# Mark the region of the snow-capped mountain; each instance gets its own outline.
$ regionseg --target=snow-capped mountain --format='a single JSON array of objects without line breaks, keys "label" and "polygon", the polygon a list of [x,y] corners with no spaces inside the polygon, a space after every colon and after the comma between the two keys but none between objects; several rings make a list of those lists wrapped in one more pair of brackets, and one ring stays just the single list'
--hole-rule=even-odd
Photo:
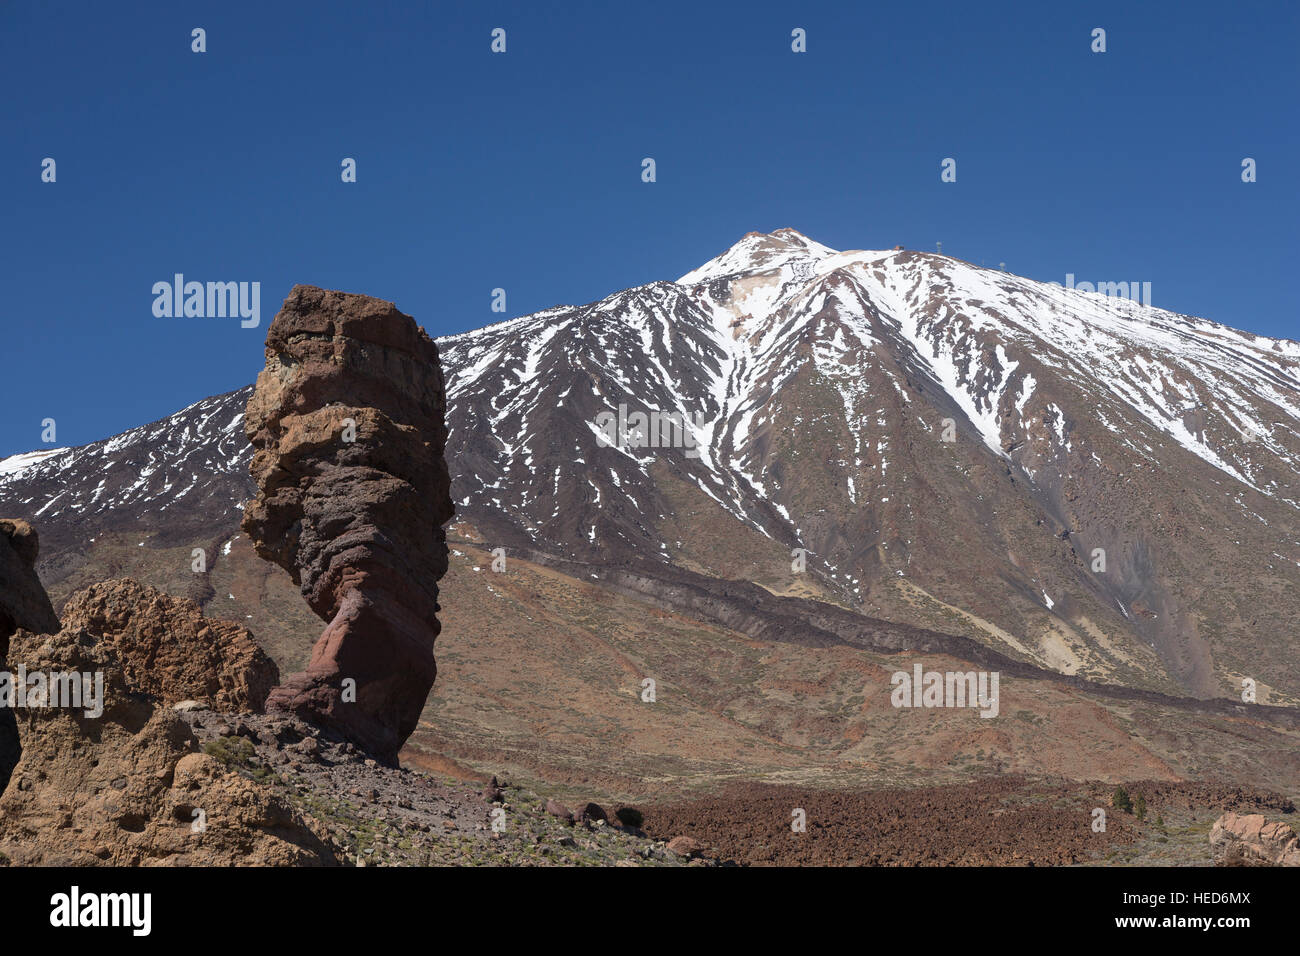
[{"label": "snow-capped mountain", "polygon": [[[717,581],[752,580],[777,595],[818,599],[869,616],[971,637],[1007,655],[1062,672],[1176,693],[1236,697],[1246,676],[1274,703],[1300,699],[1292,628],[1300,607],[1300,344],[1243,333],[1209,321],[989,270],[947,257],[901,250],[838,252],[788,229],[752,234],[677,281],[654,281],[583,306],[558,307],[439,341],[449,390],[448,457],[460,519],[490,543],[598,565],[680,570]],[[251,486],[241,417],[248,389],[203,401],[163,421],[93,445],[0,464],[0,509],[38,522],[51,574],[64,552],[108,524],[166,533],[169,539],[230,537]]]},{"label": "snow-capped mountain", "polygon": [[224,520],[238,524],[242,504],[254,487],[248,472],[251,450],[243,431],[244,408],[253,387],[201,400],[169,417],[85,446],[29,453],[0,460],[0,507],[28,518],[41,529],[43,551],[79,545],[100,531],[126,527],[153,531],[177,542]]},{"label": "snow-capped mountain", "polygon": [[[440,341],[452,399],[450,453],[460,514],[505,542],[605,561],[653,558],[720,577],[755,580],[780,593],[809,594],[871,614],[967,633],[1011,653],[1065,671],[1124,681],[1158,680],[1200,694],[1226,694],[1242,675],[1294,694],[1300,685],[1284,630],[1295,619],[1300,547],[1300,344],[1238,332],[1216,323],[985,269],[952,258],[899,250],[836,252],[789,229],[752,235],[675,282],[654,282],[582,307],[561,307]],[[676,413],[693,438],[672,447],[605,446],[597,421],[623,407],[630,413]],[[807,551],[805,573],[791,571],[794,548]]]},{"label": "snow-capped mountain", "polygon": [[[957,428],[983,442],[998,457],[1022,466],[1027,477],[1072,450],[1071,428],[1048,392],[1066,382],[1088,396],[1095,418],[1135,454],[1152,455],[1173,442],[1245,486],[1300,508],[1300,457],[1292,426],[1300,417],[1300,343],[1266,338],[1099,294],[1078,292],[979,268],[945,257],[907,252],[835,252],[790,230],[752,235],[675,283],[655,282],[580,308],[557,308],[441,341],[455,397],[488,404],[486,418],[457,424],[491,431],[482,446],[502,470],[527,468],[540,436],[530,425],[568,400],[575,387],[601,400],[636,401],[646,410],[701,414],[699,487],[743,519],[749,493],[780,505],[754,473],[758,438],[777,413],[771,399],[805,368],[825,378],[840,396],[851,432],[853,468],[862,468],[874,445],[882,474],[888,467],[888,423],[872,420],[887,409],[868,389],[864,369],[881,369],[904,405],[916,390],[954,403]],[[643,471],[659,455],[620,455]],[[469,477],[461,489],[464,504],[479,496]],[[1030,442],[1035,423],[1049,430]]]}]

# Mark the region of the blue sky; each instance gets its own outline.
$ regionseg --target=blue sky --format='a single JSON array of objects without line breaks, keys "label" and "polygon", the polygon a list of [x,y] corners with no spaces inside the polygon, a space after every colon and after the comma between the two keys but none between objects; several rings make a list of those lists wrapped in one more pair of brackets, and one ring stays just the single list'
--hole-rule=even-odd
[{"label": "blue sky", "polygon": [[[0,456],[41,447],[41,420],[56,419],[58,445],[83,444],[166,415],[198,399],[250,383],[262,365],[265,328],[293,283],[309,283],[390,298],[437,336],[685,273],[752,231],[791,226],[834,248],[933,248],[1039,279],[1149,280],[1154,304],[1270,335],[1300,338],[1296,301],[1300,5],[1288,3],[780,3],[683,4],[306,3],[27,3],[0,3],[0,172],[3,389]],[[245,330],[237,319],[155,318],[151,287],[178,272],[193,280],[261,282],[262,327]],[[943,157],[957,158],[957,183],[939,181]],[[489,311],[495,287],[507,289],[507,316]],[[1241,183],[1241,160],[1257,159],[1258,183]],[[342,158],[357,159],[357,183],[340,182]],[[207,53],[191,53],[191,28],[206,29]],[[1090,52],[1092,28],[1107,30],[1107,53]],[[793,28],[806,29],[808,53],[790,51]],[[506,29],[507,53],[489,51],[494,27]],[[656,159],[657,183],[641,182],[642,158]],[[43,158],[57,160],[57,182],[40,182]]]}]

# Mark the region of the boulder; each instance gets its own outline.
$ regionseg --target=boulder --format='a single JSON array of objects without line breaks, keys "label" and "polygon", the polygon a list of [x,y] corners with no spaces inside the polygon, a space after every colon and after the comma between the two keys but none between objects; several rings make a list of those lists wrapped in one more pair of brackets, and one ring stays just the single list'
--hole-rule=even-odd
[{"label": "boulder", "polygon": [[702,844],[694,838],[687,836],[678,836],[667,842],[666,849],[675,855],[687,858],[692,858],[700,856],[703,850]]},{"label": "boulder", "polygon": [[547,799],[545,806],[545,812],[558,818],[571,825],[574,821],[574,814],[564,805],[553,799]]},{"label": "boulder", "polygon": [[127,578],[98,583],[74,595],[63,608],[64,627],[80,630],[113,646],[130,685],[168,705],[191,700],[221,712],[262,711],[271,689],[279,682],[278,668],[245,627],[237,623],[204,617],[201,608],[189,599],[173,597]]},{"label": "boulder", "polygon": [[1241,814],[1230,812],[1222,815],[1214,824],[1209,837],[1215,860],[1219,865],[1300,866],[1300,839],[1291,824],[1273,821],[1261,814]]}]

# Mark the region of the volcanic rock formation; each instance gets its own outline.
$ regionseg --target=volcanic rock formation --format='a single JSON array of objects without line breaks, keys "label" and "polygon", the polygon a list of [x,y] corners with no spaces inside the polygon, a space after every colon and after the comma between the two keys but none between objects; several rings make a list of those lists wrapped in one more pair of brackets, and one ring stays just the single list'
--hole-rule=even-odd
[{"label": "volcanic rock formation", "polygon": [[327,623],[305,672],[291,676],[271,693],[267,712],[289,712],[336,731],[385,762],[396,763],[398,749],[414,730],[437,673],[432,650],[439,631],[437,583],[448,567],[443,525],[454,514],[444,453],[446,399],[437,346],[417,324],[388,301],[296,285],[268,330],[265,368],[248,403],[244,428],[256,451],[250,469],[260,492],[247,506],[242,525],[260,555],[288,570],[310,606]]},{"label": "volcanic rock formation", "polygon": [[[37,533],[27,522],[13,519],[0,519],[0,670],[6,667],[10,638],[19,627],[40,633],[51,633],[59,630],[59,622],[35,570],[35,566],[39,553],[39,539]],[[0,794],[4,791],[21,754],[21,747],[14,712],[0,700]]]},{"label": "volcanic rock formation", "polygon": [[[226,747],[203,752],[183,710],[200,704],[166,705],[189,680],[172,667],[153,672],[123,658],[113,639],[100,639],[74,625],[48,637],[18,631],[10,655],[30,673],[95,675],[102,697],[81,707],[47,706],[32,700],[15,709],[25,745],[9,786],[0,798],[0,862],[21,865],[322,865],[337,862],[334,850],[280,792],[258,781],[231,757],[237,737],[225,738]],[[140,633],[152,633],[167,617],[151,617],[167,605],[146,599],[131,616]],[[231,631],[216,626],[207,633],[212,641],[223,644]],[[230,662],[240,655],[225,647],[218,653]],[[246,674],[235,683],[247,687],[257,680]],[[171,686],[171,676],[181,676],[182,685]],[[72,599],[83,608],[91,602]],[[119,598],[130,589],[117,588]]]},{"label": "volcanic rock formation", "polygon": [[0,519],[0,658],[5,653],[8,639],[19,627],[41,633],[59,630],[59,622],[35,570],[35,566],[39,553],[39,540],[35,529],[25,521],[13,519]]},{"label": "volcanic rock formation", "polygon": [[1228,811],[1216,821],[1211,831],[1210,842],[1216,862],[1222,865],[1300,866],[1300,840],[1295,829],[1289,824],[1268,820],[1263,814],[1243,814]]},{"label": "volcanic rock formation", "polygon": [[63,628],[80,630],[115,647],[127,677],[138,688],[169,705],[191,699],[219,711],[235,712],[262,711],[271,689],[279,682],[279,670],[245,627],[233,622],[204,617],[201,608],[189,599],[172,597],[152,587],[125,578],[95,584],[71,598],[62,611]]}]

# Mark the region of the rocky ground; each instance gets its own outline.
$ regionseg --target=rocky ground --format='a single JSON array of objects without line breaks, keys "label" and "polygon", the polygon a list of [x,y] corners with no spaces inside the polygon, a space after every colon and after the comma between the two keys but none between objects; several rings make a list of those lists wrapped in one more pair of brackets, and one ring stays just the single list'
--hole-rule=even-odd
[{"label": "rocky ground", "polygon": [[[1144,813],[1115,807],[1112,785],[997,776],[962,785],[869,791],[822,791],[758,784],[731,784],[715,795],[682,797],[630,807],[616,802],[579,804],[575,814],[550,797],[496,778],[486,781],[379,764],[349,744],[288,715],[222,714],[192,701],[174,707],[206,753],[227,771],[267,789],[292,808],[329,849],[328,864],[366,866],[437,866],[924,865],[1199,865],[1273,862],[1251,847],[1262,826],[1275,826],[1295,840],[1287,822],[1295,807],[1281,794],[1220,785],[1140,781],[1125,787],[1132,799],[1142,796]],[[807,829],[796,833],[791,826],[795,809],[803,810]],[[1106,811],[1106,830],[1093,830],[1096,807]],[[1235,826],[1240,840],[1224,835],[1224,820]]]},{"label": "rocky ground", "polygon": [[309,825],[330,845],[339,865],[442,865],[667,866],[710,863],[690,852],[690,846],[651,837],[638,828],[621,823],[615,813],[629,809],[611,804],[609,812],[591,803],[571,822],[563,816],[568,809],[508,782],[481,783],[381,765],[347,742],[334,738],[290,715],[225,715],[188,701],[177,709],[206,752],[230,770],[275,790],[302,812]]},{"label": "rocky ground", "polygon": [[[1125,787],[1133,801],[1141,794],[1143,815],[1114,806],[1113,785],[997,776],[962,785],[869,791],[822,791],[758,784],[731,784],[712,796],[691,796],[629,807],[613,802],[586,805],[571,823],[555,799],[495,778],[486,782],[378,764],[352,747],[292,717],[220,714],[190,701],[177,709],[206,752],[232,771],[279,792],[330,847],[338,864],[368,866],[487,865],[559,866],[792,865],[1014,865],[1197,865],[1277,862],[1254,850],[1261,827],[1275,827],[1296,842],[1289,824],[1295,809],[1281,794],[1212,784],[1139,781]],[[795,810],[802,810],[807,828],[797,833],[791,826]],[[1096,807],[1106,810],[1106,830],[1093,829]],[[1224,820],[1241,838],[1225,834]]]},{"label": "rocky ground", "polygon": [[[1210,865],[1216,859],[1207,835],[1223,810],[1250,810],[1281,819],[1293,819],[1294,805],[1281,794],[1215,785],[1140,781],[1124,787],[1134,802],[1141,793],[1146,808],[1142,816],[1113,806],[1114,785],[992,776],[964,785],[869,791],[811,791],[804,788],[734,784],[715,795],[646,806],[646,828],[652,835],[681,834],[697,840],[707,854],[743,865],[985,866],[990,865]],[[1104,833],[1092,829],[1097,807],[1106,813]],[[793,831],[794,811],[804,810],[806,831]]]}]

